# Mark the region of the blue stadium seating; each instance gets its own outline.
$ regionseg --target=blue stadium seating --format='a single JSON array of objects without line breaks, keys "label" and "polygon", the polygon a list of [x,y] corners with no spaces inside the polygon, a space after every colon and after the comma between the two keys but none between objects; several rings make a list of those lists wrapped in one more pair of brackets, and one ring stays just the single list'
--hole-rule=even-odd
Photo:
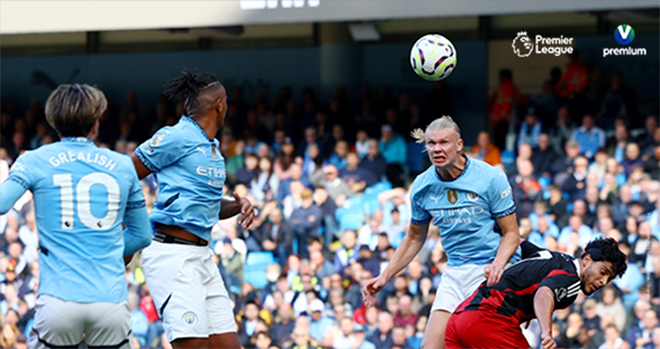
[{"label": "blue stadium seating", "polygon": [[390,182],[384,181],[386,182],[379,182],[371,186],[366,188],[364,192],[365,195],[377,195],[385,191],[392,189],[392,185]]},{"label": "blue stadium seating", "polygon": [[259,266],[263,266],[264,268],[269,265],[275,262],[275,260],[272,252],[268,251],[260,252],[254,251],[247,254],[246,266],[254,267]]},{"label": "blue stadium seating", "polygon": [[253,285],[256,289],[260,289],[266,286],[268,282],[265,268],[259,269],[254,269],[247,267],[244,270],[244,281]]}]

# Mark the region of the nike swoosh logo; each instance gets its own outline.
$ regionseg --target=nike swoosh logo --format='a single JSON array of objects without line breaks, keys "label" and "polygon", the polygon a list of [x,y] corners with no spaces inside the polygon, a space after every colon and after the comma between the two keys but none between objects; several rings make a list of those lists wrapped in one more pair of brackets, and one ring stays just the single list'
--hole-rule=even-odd
[{"label": "nike swoosh logo", "polygon": [[200,147],[196,147],[196,151],[197,150],[201,152],[206,156],[206,152],[201,148]]},{"label": "nike swoosh logo", "polygon": [[631,27],[627,25],[624,32],[623,26],[619,26],[617,29],[620,35],[623,40],[626,40],[630,32]]}]

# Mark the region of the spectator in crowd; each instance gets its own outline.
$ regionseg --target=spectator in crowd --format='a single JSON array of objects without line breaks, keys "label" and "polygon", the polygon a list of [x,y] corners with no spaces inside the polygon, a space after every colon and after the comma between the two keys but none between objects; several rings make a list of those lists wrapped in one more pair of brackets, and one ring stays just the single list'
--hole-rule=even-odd
[{"label": "spectator in crowd", "polygon": [[537,178],[544,177],[551,178],[552,166],[559,156],[552,147],[550,143],[550,136],[546,133],[541,133],[538,138],[538,142],[537,147],[533,149],[531,160],[534,165],[534,173]]},{"label": "spectator in crowd", "polygon": [[368,147],[368,154],[364,157],[362,159],[358,167],[366,170],[371,171],[378,180],[382,179],[386,175],[387,163],[384,157],[380,153],[379,142],[374,139],[370,139]]},{"label": "spectator in crowd", "polygon": [[628,177],[636,167],[643,167],[644,161],[640,157],[640,151],[638,143],[627,143],[625,150],[625,157],[620,163],[624,170],[624,174]]},{"label": "spectator in crowd", "polygon": [[392,125],[386,124],[381,127],[381,138],[379,142],[379,150],[385,160],[387,167],[386,171],[387,177],[394,187],[399,187],[403,185],[401,176],[407,160],[406,145],[404,139],[398,134],[394,132]]},{"label": "spectator in crowd", "polygon": [[587,114],[582,117],[582,126],[574,131],[571,137],[571,139],[576,141],[580,146],[581,151],[580,154],[592,160],[597,150],[605,146],[605,132],[600,128],[595,125],[595,121],[592,115]]},{"label": "spectator in crowd", "polygon": [[579,199],[584,199],[586,195],[586,180],[587,180],[589,161],[584,157],[580,156],[575,158],[572,171],[563,183],[561,187],[562,191],[568,193],[569,197],[568,201],[572,202]]},{"label": "spectator in crowd", "polygon": [[309,306],[311,313],[311,317],[310,321],[311,325],[310,330],[310,336],[318,341],[321,341],[325,333],[331,331],[334,324],[333,320],[323,314],[325,311],[325,306],[323,302],[319,299],[315,299],[311,301]]},{"label": "spectator in crowd", "polygon": [[354,230],[345,230],[342,239],[342,246],[337,250],[335,254],[334,265],[334,270],[339,273],[342,277],[346,277],[345,269],[352,264],[356,262],[359,257],[358,252],[356,248],[357,236]]},{"label": "spectator in crowd", "polygon": [[477,144],[473,147],[472,154],[473,157],[486,162],[491,165],[495,166],[501,163],[501,157],[500,150],[493,144],[491,142],[489,134],[485,131],[481,131],[478,135],[477,140]]},{"label": "spectator in crowd", "polygon": [[[274,207],[268,215],[268,221],[263,223],[256,229],[252,231],[252,237],[247,239],[248,250],[261,251],[272,251],[278,259],[281,265],[285,264],[288,257],[291,253],[291,248],[294,235],[293,229],[288,223],[283,221],[282,211],[278,207]],[[252,250],[250,245],[252,241]]]},{"label": "spectator in crowd", "polygon": [[526,143],[534,147],[538,146],[539,137],[543,130],[542,129],[541,121],[539,120],[536,109],[533,107],[529,107],[527,111],[525,118],[520,127],[520,130],[518,135],[517,146],[516,148],[519,148],[521,144]]},{"label": "spectator in crowd", "polygon": [[304,258],[309,258],[309,253],[307,249],[307,240],[310,238],[319,236],[318,229],[320,226],[322,220],[321,213],[321,209],[315,205],[312,197],[313,193],[311,189],[305,188],[300,195],[302,199],[302,206],[293,210],[289,222],[293,230],[298,243],[299,254]]},{"label": "spectator in crowd", "polygon": [[641,126],[638,121],[637,108],[635,103],[636,97],[634,91],[628,88],[623,85],[623,74],[617,73],[612,77],[610,87],[603,98],[600,111],[601,117],[606,120],[614,120],[618,118],[626,119],[630,121],[632,127],[636,127]]},{"label": "spectator in crowd", "polygon": [[620,164],[624,159],[626,145],[631,142],[631,138],[628,131],[627,126],[623,123],[618,123],[615,127],[615,132],[613,136],[609,138],[606,144],[606,148],[608,156],[613,157]]},{"label": "spectator in crowd", "polygon": [[378,314],[378,326],[376,331],[368,338],[369,342],[373,343],[377,348],[390,348],[394,346],[393,339],[392,341],[393,318],[391,314],[385,311]]},{"label": "spectator in crowd", "polygon": [[367,170],[359,167],[359,158],[358,154],[354,152],[351,152],[346,155],[346,167],[339,171],[339,177],[347,183],[353,193],[359,193],[363,192],[365,188],[374,185],[379,179],[375,176],[373,172]]},{"label": "spectator in crowd", "polygon": [[495,137],[493,141],[496,147],[503,150],[505,147],[505,138],[509,131],[509,127],[516,105],[525,105],[526,101],[525,96],[518,88],[513,81],[513,75],[511,69],[502,69],[499,73],[499,83],[498,88],[491,96],[489,102],[490,120],[493,131]]},{"label": "spectator in crowd", "polygon": [[557,153],[561,153],[565,148],[566,143],[570,140],[574,130],[575,126],[571,120],[569,107],[567,105],[563,105],[557,110],[556,121],[550,128],[549,133],[553,147]]},{"label": "spectator in crowd", "polygon": [[658,324],[658,316],[655,310],[645,310],[642,321],[643,327],[634,327],[630,328],[625,338],[631,348],[643,348],[647,343],[652,342],[652,336],[654,330]]}]

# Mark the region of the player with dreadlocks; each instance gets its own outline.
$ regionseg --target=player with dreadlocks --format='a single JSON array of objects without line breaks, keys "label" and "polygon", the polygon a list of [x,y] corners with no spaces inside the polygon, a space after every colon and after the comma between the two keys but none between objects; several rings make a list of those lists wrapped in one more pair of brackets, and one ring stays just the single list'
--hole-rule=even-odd
[{"label": "player with dreadlocks", "polygon": [[214,135],[222,128],[227,109],[227,99],[225,87],[211,74],[199,74],[184,70],[181,76],[173,80],[164,90],[165,95],[171,98],[182,94],[185,113],[176,125],[159,129],[152,138],[140,145],[132,156],[139,178],[143,178],[153,172],[159,187],[159,193],[150,217],[154,230],[154,238],[151,246],[143,251],[142,260],[145,277],[156,307],[162,319],[165,331],[174,348],[240,348],[230,299],[217,267],[212,260],[213,253],[209,246],[212,226],[219,220],[242,214],[239,222],[245,229],[251,225],[254,215],[252,203],[234,193],[235,201],[222,198],[226,174],[225,163]]}]

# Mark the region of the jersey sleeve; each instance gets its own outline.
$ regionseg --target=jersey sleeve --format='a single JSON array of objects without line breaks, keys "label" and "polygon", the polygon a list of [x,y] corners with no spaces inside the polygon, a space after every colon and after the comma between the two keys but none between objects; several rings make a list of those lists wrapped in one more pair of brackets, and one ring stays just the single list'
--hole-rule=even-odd
[{"label": "jersey sleeve", "polygon": [[411,223],[417,225],[423,225],[429,222],[432,217],[428,211],[423,208],[420,201],[423,197],[416,188],[417,187],[414,183],[410,193],[411,203],[411,212],[412,210],[411,219]]},{"label": "jersey sleeve", "polygon": [[537,255],[539,251],[545,250],[541,248],[532,243],[527,240],[525,240],[520,243],[521,251],[521,258],[524,259],[536,256]]},{"label": "jersey sleeve", "polygon": [[129,210],[146,207],[146,204],[144,194],[142,190],[142,186],[140,180],[139,180],[135,171],[131,171],[131,175],[132,179],[128,197],[126,209]]},{"label": "jersey sleeve", "polygon": [[33,179],[30,173],[32,171],[28,170],[31,168],[29,155],[25,154],[17,158],[17,159],[12,166],[9,173],[7,180],[9,181],[13,181],[21,185],[26,190],[32,189],[33,184]]},{"label": "jersey sleeve", "polygon": [[160,130],[150,139],[140,145],[135,152],[138,157],[147,168],[153,172],[157,172],[178,160],[183,154],[182,148],[184,147],[183,136],[178,132],[171,128],[165,128]]},{"label": "jersey sleeve", "polygon": [[515,212],[515,206],[510,185],[505,173],[499,168],[495,168],[495,174],[491,181],[491,184],[489,188],[489,203],[492,216],[496,219],[507,216]]},{"label": "jersey sleeve", "polygon": [[571,298],[576,297],[581,287],[581,283],[579,278],[576,273],[572,273],[563,269],[554,269],[542,280],[537,289],[546,286],[555,294],[555,303],[561,303]]}]

